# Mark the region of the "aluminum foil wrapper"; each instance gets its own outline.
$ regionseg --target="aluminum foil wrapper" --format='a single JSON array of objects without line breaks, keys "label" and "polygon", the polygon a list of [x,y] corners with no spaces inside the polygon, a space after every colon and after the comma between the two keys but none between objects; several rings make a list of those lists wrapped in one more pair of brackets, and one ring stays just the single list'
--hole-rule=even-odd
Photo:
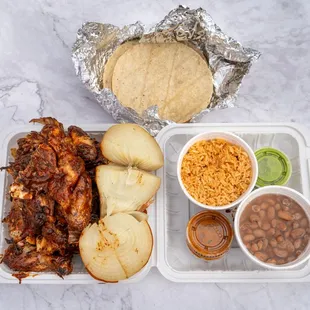
[{"label": "aluminum foil wrapper", "polygon": [[199,122],[202,116],[214,109],[232,107],[243,78],[248,72],[253,62],[259,58],[260,53],[253,49],[244,47],[238,42],[221,31],[221,30],[203,8],[192,10],[182,5],[173,10],[161,21],[152,27],[147,27],[139,22],[120,28],[114,25],[89,22],[85,23],[78,31],[77,38],[72,51],[72,59],[75,67],[76,73],[84,84],[95,96],[100,105],[118,122],[134,122],[146,128],[154,136],[165,126],[174,121],[161,119],[158,114],[158,110],[156,106],[148,108],[141,117],[132,109],[122,106],[110,89],[102,88],[102,80],[106,62],[118,46],[128,40],[138,39],[142,42],[187,42],[200,50],[208,60],[213,76],[214,90],[210,105],[192,118],[189,122]]}]

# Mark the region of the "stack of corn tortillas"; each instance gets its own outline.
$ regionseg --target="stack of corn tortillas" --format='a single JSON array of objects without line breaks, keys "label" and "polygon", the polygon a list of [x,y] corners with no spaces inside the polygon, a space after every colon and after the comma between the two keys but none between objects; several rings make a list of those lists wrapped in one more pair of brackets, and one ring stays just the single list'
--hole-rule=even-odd
[{"label": "stack of corn tortillas", "polygon": [[189,46],[181,43],[165,43],[161,44],[143,43],[138,43],[138,41],[131,41],[123,44],[118,47],[109,59],[105,67],[103,78],[103,87],[111,89],[123,106],[132,108],[140,114],[150,106],[158,105],[159,115],[162,119],[166,119],[181,123],[189,121],[192,117],[203,109],[207,108],[210,103],[213,91],[213,82],[212,75],[207,62],[199,53]]}]

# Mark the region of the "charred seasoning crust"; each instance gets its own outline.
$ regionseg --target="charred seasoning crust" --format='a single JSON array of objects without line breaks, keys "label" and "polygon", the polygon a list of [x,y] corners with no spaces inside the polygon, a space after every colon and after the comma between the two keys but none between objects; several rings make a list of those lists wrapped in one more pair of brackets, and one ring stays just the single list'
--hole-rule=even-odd
[{"label": "charred seasoning crust", "polygon": [[0,168],[11,174],[14,180],[10,188],[10,196],[12,203],[10,212],[3,222],[7,224],[10,236],[9,245],[4,254],[0,255],[0,263],[5,263],[8,267],[17,272],[13,274],[20,282],[32,272],[53,271],[61,277],[72,272],[72,255],[78,251],[77,245],[81,231],[92,221],[96,221],[99,216],[99,197],[95,183],[94,174],[96,166],[108,163],[100,153],[99,143],[93,139],[79,127],[71,126],[66,133],[62,124],[55,119],[50,117],[30,120],[44,125],[40,132],[31,132],[17,141],[17,147],[11,151],[14,160],[6,167]]}]

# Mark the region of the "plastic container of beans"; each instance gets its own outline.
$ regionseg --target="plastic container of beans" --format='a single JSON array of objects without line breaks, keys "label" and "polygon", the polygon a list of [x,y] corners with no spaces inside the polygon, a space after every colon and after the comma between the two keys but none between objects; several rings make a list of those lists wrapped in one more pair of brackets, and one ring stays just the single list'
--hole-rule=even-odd
[{"label": "plastic container of beans", "polygon": [[[299,205],[299,207],[304,211],[308,224],[310,221],[310,201],[296,190],[282,186],[265,186],[254,191],[240,204],[235,215],[234,228],[236,238],[240,247],[247,257],[260,266],[268,269],[281,270],[296,268],[305,263],[310,257],[310,242],[308,241],[306,246],[300,254],[292,261],[281,264],[268,263],[268,261],[259,259],[260,256],[265,254],[264,249],[258,251],[262,254],[258,256],[253,255],[247,247],[244,241],[246,236],[242,239],[240,225],[244,212],[249,204],[258,198],[269,194],[282,195],[287,197]],[[284,232],[292,230],[288,236],[292,237],[293,241],[297,238],[293,236],[294,230],[298,233],[298,231],[305,231],[308,236],[309,224],[304,228],[300,225],[300,219],[293,219],[299,225],[294,229],[294,228],[275,226],[275,231],[276,230],[280,230]],[[279,256],[275,250],[281,251],[285,254],[290,251],[288,247],[280,248],[280,243],[286,242],[286,239],[278,240],[274,234],[271,238],[277,241],[278,244],[272,245],[274,253],[276,257],[283,257],[280,251]],[[276,206],[269,205],[264,220],[268,222],[269,214],[270,209],[274,209],[272,213],[278,213]],[[265,230],[261,225],[259,230],[254,228],[253,233]],[[288,226],[286,223],[289,219],[281,220],[281,224]],[[292,250],[294,254],[300,248],[294,249],[294,246]],[[265,236],[257,236],[259,237],[268,237],[268,230]],[[270,220],[271,227],[274,227],[272,224],[272,220]],[[271,244],[270,239],[268,244]],[[251,240],[250,241],[255,242],[255,240]],[[247,236],[251,236],[251,234],[247,235]],[[265,239],[267,238],[260,238]]]}]

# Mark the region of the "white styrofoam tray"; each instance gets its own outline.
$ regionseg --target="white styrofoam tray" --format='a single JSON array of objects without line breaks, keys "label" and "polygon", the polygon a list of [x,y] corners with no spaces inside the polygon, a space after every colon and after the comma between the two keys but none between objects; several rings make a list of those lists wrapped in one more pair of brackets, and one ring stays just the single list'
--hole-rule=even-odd
[{"label": "white styrofoam tray", "polygon": [[[151,267],[157,267],[166,278],[176,282],[299,282],[310,281],[310,262],[296,270],[286,271],[271,271],[262,269],[247,259],[234,241],[230,252],[220,260],[212,262],[206,262],[193,256],[187,248],[185,238],[185,228],[189,218],[202,209],[190,203],[183,193],[177,181],[176,168],[178,155],[183,146],[190,138],[199,133],[207,131],[225,131],[232,132],[242,137],[254,150],[264,146],[272,146],[285,152],[291,160],[293,172],[291,179],[287,185],[303,193],[306,197],[310,198],[310,136],[303,127],[293,124],[192,124],[172,125],[163,129],[156,138],[164,153],[165,159],[165,166],[155,173],[162,179],[161,188],[157,194],[155,203],[148,209],[149,221],[154,237],[154,245],[152,257],[149,262],[138,274],[122,283],[130,283],[139,281],[148,274]],[[23,279],[22,283],[77,284],[100,283],[88,275],[78,255],[74,260],[74,268],[72,274],[62,279],[52,273],[35,273],[36,276]],[[0,157],[0,166],[6,166],[11,159],[10,149],[16,146],[16,141],[32,130],[38,131],[43,127],[39,125],[30,125],[13,128],[2,133],[0,137],[1,152]],[[11,179],[6,172],[0,172],[0,218],[3,219],[8,213],[10,209],[10,202],[5,198]],[[86,125],[76,124],[99,140],[111,124]],[[0,283],[18,283],[17,279],[11,275],[12,271],[3,264],[0,264]],[[0,253],[4,253],[7,246],[5,239],[8,235],[7,226],[0,223]],[[234,210],[222,212],[232,221]]]}]

